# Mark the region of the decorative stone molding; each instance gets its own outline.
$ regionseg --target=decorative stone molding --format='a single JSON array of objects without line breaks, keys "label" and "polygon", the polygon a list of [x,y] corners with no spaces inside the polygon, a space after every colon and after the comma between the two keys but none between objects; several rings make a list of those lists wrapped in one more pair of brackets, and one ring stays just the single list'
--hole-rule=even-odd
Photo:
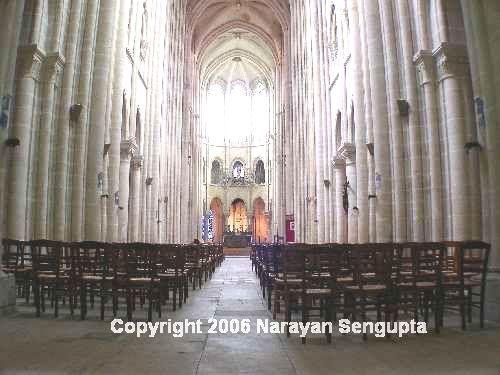
[{"label": "decorative stone molding", "polygon": [[32,44],[19,47],[18,55],[19,65],[19,78],[31,78],[35,80],[39,80],[43,61],[45,57],[45,53],[41,50],[40,50],[36,44]]},{"label": "decorative stone molding", "polygon": [[466,47],[461,45],[456,45],[448,43],[443,43],[433,51],[433,55],[436,61],[437,72],[438,80],[440,81],[453,76],[464,76],[468,74],[469,64]]},{"label": "decorative stone molding", "polygon": [[430,83],[434,80],[435,74],[435,70],[434,57],[430,51],[420,50],[414,57],[414,63],[416,67],[418,81],[420,85],[424,85]]},{"label": "decorative stone molding", "polygon": [[339,150],[338,149],[338,154],[347,164],[355,163],[356,159],[356,148],[354,144],[350,143],[343,143]]},{"label": "decorative stone molding", "polygon": [[125,140],[120,143],[120,155],[122,159],[127,159],[132,157],[132,158],[136,155],[138,148],[135,142],[135,139],[131,139]]},{"label": "decorative stone molding", "polygon": [[47,82],[51,82],[55,81],[56,82],[60,80],[64,68],[65,62],[65,58],[58,53],[54,53],[46,56],[43,64],[42,73],[42,79]]},{"label": "decorative stone molding", "polygon": [[144,164],[144,157],[141,155],[134,155],[131,159],[131,166],[133,170],[141,170]]},{"label": "decorative stone molding", "polygon": [[345,167],[346,166],[346,162],[345,159],[339,156],[335,156],[332,161],[332,165],[334,169],[341,169]]}]

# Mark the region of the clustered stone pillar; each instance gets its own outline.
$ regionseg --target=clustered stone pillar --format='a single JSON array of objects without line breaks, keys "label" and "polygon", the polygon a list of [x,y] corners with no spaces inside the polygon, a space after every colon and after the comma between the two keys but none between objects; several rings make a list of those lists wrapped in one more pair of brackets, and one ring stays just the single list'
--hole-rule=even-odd
[{"label": "clustered stone pillar", "polygon": [[79,37],[83,28],[82,21],[82,13],[84,9],[82,0],[75,0],[71,2],[68,30],[66,38],[65,55],[65,64],[61,86],[60,108],[55,125],[56,132],[55,137],[54,156],[55,160],[53,174],[54,183],[53,188],[54,201],[58,201],[53,210],[53,238],[62,241],[66,239],[68,230],[70,217],[67,213],[68,179],[69,170],[68,166],[69,162],[69,140],[71,129],[75,127],[72,119],[71,121],[71,113],[76,114],[77,110],[70,111],[74,104],[73,100],[74,78],[76,72]]},{"label": "clustered stone pillar", "polygon": [[83,232],[84,196],[85,164],[87,153],[88,128],[87,123],[89,115],[91,100],[91,87],[93,68],[93,62],[99,5],[99,0],[89,0],[87,4],[85,20],[84,35],[83,44],[81,48],[81,54],[79,78],[77,87],[76,104],[79,108],[80,114],[69,126],[73,127],[72,131],[73,135],[72,152],[70,151],[72,155],[71,202],[71,240],[75,241],[79,241],[83,240]]},{"label": "clustered stone pillar", "polygon": [[449,173],[450,181],[449,188],[451,208],[451,220],[452,224],[451,235],[452,240],[463,240],[469,238],[469,211],[468,202],[469,198],[466,184],[467,178],[465,142],[465,118],[460,79],[466,73],[467,59],[462,47],[443,44],[434,52],[437,63],[438,78],[442,89],[443,100],[446,104],[444,108],[449,160]]},{"label": "clustered stone pillar", "polygon": [[34,232],[36,237],[42,239],[49,238],[48,234],[48,204],[50,149],[50,142],[52,137],[53,127],[55,100],[62,70],[64,65],[64,59],[57,53],[48,56],[45,60],[45,65],[42,69],[42,98],[43,98],[41,118],[39,132],[38,167],[36,183],[35,226]]},{"label": "clustered stone pillar", "polygon": [[37,85],[40,75],[44,54],[36,45],[28,45],[20,47],[18,61],[18,74],[15,97],[16,104],[13,114],[11,134],[11,139],[17,140],[20,144],[12,149],[11,158],[11,170],[9,178],[8,200],[7,235],[10,238],[22,240],[26,239],[26,228],[28,177],[28,171],[30,160],[31,133],[33,125],[33,109]]},{"label": "clustered stone pillar", "polygon": [[387,103],[385,96],[379,93],[386,93],[384,50],[383,48],[381,23],[378,2],[368,0],[364,0],[368,56],[370,71],[370,78],[372,110],[374,154],[375,170],[376,210],[376,241],[381,242],[392,241],[393,228],[392,217],[392,182],[390,170],[390,135],[389,131]]},{"label": "clustered stone pillar", "polygon": [[104,143],[106,124],[107,98],[107,89],[111,72],[111,60],[113,49],[113,42],[115,14],[118,2],[114,1],[101,2],[98,21],[98,31],[96,44],[92,86],[92,92],[96,94],[92,98],[92,106],[90,110],[88,148],[86,167],[85,202],[85,239],[90,240],[101,240],[102,223],[101,218],[101,201],[103,178],[103,171]]},{"label": "clustered stone pillar", "polygon": [[477,120],[476,121],[477,143],[480,147],[479,152],[480,180],[471,181],[471,183],[480,184],[481,188],[482,218],[484,225],[482,225],[482,237],[492,242],[492,251],[490,265],[490,269],[500,271],[500,208],[500,170],[496,162],[500,157],[500,133],[498,125],[498,117],[500,109],[500,54],[497,47],[500,42],[500,36],[497,23],[500,16],[500,4],[496,1],[475,1],[461,0],[465,26],[468,53],[471,69],[472,81]]},{"label": "clustered stone pillar", "polygon": [[[120,241],[118,234],[118,212],[120,206],[129,203],[124,201],[120,191],[120,169],[122,132],[127,125],[128,117],[124,116],[128,113],[123,106],[128,104],[127,100],[130,96],[126,89],[126,68],[128,63],[126,54],[127,36],[127,25],[129,9],[126,2],[119,2],[119,11],[117,21],[116,39],[114,49],[114,66],[112,87],[113,87],[111,103],[110,143],[109,152],[108,181],[108,193],[110,196],[107,207],[107,241],[112,242]],[[125,132],[127,135],[128,129]]]}]

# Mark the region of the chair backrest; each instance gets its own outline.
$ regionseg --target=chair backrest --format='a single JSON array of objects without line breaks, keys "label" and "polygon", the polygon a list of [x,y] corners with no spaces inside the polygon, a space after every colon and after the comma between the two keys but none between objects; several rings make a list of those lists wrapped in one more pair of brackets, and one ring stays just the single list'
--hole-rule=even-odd
[{"label": "chair backrest", "polygon": [[127,277],[131,277],[135,278],[139,277],[150,278],[154,277],[157,273],[157,264],[159,245],[140,243],[127,243],[125,244],[120,244],[114,245],[119,247],[120,251],[119,259],[123,260]]},{"label": "chair backrest", "polygon": [[66,242],[46,240],[35,240],[27,242],[31,249],[33,260],[33,271],[36,273],[51,273],[55,274],[57,279],[64,274],[73,273],[71,250],[71,244]]},{"label": "chair backrest", "polygon": [[174,271],[175,275],[179,275],[183,273],[185,267],[186,249],[181,245],[165,244],[159,246],[158,253],[158,272]]},{"label": "chair backrest", "polygon": [[392,276],[395,271],[395,264],[394,259],[395,245],[391,243],[371,243],[369,244],[358,244],[350,245],[353,262],[353,274],[354,282],[359,285],[372,284],[382,284],[390,287],[392,284]]},{"label": "chair backrest", "polygon": [[100,276],[103,278],[114,276],[114,267],[115,263],[113,251],[113,246],[109,243],[89,241],[85,241],[71,244],[71,249],[74,269],[77,276],[88,275]]},{"label": "chair backrest", "polygon": [[2,242],[3,250],[2,263],[5,270],[11,272],[16,272],[26,266],[31,266],[31,254],[30,247],[26,245],[25,241],[9,239],[3,239]]},{"label": "chair backrest", "polygon": [[481,241],[463,241],[459,247],[460,251],[459,260],[459,279],[463,280],[470,275],[473,277],[475,276],[480,278],[482,283],[483,289],[485,284],[488,270],[488,265],[491,249],[491,245]]}]

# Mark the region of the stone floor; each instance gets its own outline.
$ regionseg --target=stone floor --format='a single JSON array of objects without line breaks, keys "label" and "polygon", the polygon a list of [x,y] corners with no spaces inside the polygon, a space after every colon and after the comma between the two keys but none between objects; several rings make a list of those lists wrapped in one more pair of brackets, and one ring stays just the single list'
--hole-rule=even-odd
[{"label": "stone floor", "polygon": [[[389,339],[370,337],[365,344],[359,335],[335,336],[332,344],[328,345],[322,334],[309,337],[305,346],[297,336],[288,338],[284,335],[257,334],[254,326],[249,334],[189,334],[179,339],[167,334],[159,334],[154,338],[137,338],[132,335],[110,333],[110,317],[103,323],[97,317],[97,307],[87,321],[82,321],[64,314],[57,319],[52,318],[51,309],[41,318],[35,318],[32,308],[21,304],[15,313],[0,318],[0,374],[28,373],[168,374],[361,374],[500,374],[500,326],[490,322],[482,332],[474,325],[464,332],[456,328],[446,328],[439,336],[432,334]],[[167,311],[162,320],[203,319],[204,323],[210,318],[250,318],[254,324],[258,318],[270,318],[260,294],[256,279],[251,271],[248,258],[228,258],[211,280],[202,289],[191,294],[188,304],[176,312]],[[139,311],[134,317],[141,321],[143,311]],[[447,326],[453,325],[453,319],[447,318]],[[203,327],[205,333],[208,327],[205,323]]]}]

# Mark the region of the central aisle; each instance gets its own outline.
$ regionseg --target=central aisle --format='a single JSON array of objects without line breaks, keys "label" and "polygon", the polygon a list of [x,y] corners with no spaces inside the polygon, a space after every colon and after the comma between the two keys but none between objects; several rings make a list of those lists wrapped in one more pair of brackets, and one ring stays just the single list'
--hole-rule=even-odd
[{"label": "central aisle", "polygon": [[[271,319],[261,295],[258,280],[252,271],[249,257],[227,257],[223,264],[216,272],[213,277],[196,296],[187,307],[197,310],[197,306],[207,314],[203,317],[212,317],[216,319],[250,319],[252,326],[251,332],[247,334],[207,334],[205,345],[197,369],[197,374],[235,374],[239,373],[252,374],[292,374],[296,373],[281,341],[283,338],[277,335],[265,334],[257,334],[256,325],[257,319]],[[207,301],[211,307],[207,310]],[[205,332],[208,327],[204,327]]]}]

